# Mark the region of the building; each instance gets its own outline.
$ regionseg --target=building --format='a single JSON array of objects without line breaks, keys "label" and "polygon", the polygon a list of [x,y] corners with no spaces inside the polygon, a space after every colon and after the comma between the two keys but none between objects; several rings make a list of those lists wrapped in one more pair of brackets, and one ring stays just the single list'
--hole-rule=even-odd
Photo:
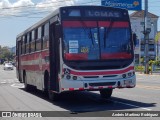
[{"label": "building", "polygon": [[[136,64],[141,64],[141,60],[143,60],[144,56],[145,44],[143,30],[144,32],[144,24],[145,26],[144,19],[144,10],[140,11],[138,11],[131,14],[130,16],[132,31],[136,33],[137,37],[137,44],[135,48],[135,60]],[[148,22],[147,27],[151,29],[151,31],[149,35],[149,60],[155,60],[156,58],[157,53],[156,50],[155,36],[157,32],[157,28],[158,16],[153,14],[149,12],[148,13]]]}]

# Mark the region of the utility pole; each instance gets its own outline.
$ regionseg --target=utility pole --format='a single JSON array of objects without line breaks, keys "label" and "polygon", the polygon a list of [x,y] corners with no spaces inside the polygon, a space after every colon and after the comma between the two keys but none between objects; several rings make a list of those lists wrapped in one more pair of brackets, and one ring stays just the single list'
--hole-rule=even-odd
[{"label": "utility pole", "polygon": [[145,4],[144,19],[144,24],[145,22],[144,27],[144,34],[145,48],[144,54],[145,66],[145,73],[148,74],[149,74],[149,63],[148,65],[149,59],[148,49],[149,39],[149,33],[151,32],[151,28],[147,28],[149,27],[148,24],[148,0],[145,0]]}]

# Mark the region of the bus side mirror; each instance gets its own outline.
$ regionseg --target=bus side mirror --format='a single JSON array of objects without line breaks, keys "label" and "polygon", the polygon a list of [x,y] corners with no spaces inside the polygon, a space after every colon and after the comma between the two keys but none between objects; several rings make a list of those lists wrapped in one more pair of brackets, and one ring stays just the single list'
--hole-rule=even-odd
[{"label": "bus side mirror", "polygon": [[132,34],[132,38],[134,45],[135,47],[136,45],[136,43],[137,37],[135,33]]}]

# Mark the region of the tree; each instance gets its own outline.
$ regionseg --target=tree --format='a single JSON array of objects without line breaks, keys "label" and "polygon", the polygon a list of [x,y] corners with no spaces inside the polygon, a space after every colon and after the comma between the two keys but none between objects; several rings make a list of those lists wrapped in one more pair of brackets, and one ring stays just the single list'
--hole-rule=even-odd
[{"label": "tree", "polygon": [[159,52],[159,48],[160,36],[160,31],[156,34],[155,38],[155,42],[157,46],[157,57],[156,57],[158,61],[159,56],[158,58]]},{"label": "tree", "polygon": [[13,53],[10,52],[9,48],[5,46],[5,47],[0,46],[0,59],[7,60],[5,61],[9,61],[13,60]]}]

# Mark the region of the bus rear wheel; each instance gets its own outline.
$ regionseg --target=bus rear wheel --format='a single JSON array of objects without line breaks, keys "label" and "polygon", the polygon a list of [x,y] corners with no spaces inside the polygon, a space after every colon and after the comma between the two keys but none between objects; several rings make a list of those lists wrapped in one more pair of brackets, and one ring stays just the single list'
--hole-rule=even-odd
[{"label": "bus rear wheel", "polygon": [[101,91],[100,89],[100,94],[102,98],[109,99],[111,97],[113,90],[114,89],[102,89]]},{"label": "bus rear wheel", "polygon": [[27,84],[27,76],[25,72],[23,75],[24,87],[26,91],[30,91],[31,90],[31,86]]},{"label": "bus rear wheel", "polygon": [[54,92],[49,89],[49,76],[48,72],[45,72],[44,79],[44,86],[45,86],[44,90],[44,94],[48,96],[48,97],[51,101],[55,101],[59,100],[59,94]]}]

